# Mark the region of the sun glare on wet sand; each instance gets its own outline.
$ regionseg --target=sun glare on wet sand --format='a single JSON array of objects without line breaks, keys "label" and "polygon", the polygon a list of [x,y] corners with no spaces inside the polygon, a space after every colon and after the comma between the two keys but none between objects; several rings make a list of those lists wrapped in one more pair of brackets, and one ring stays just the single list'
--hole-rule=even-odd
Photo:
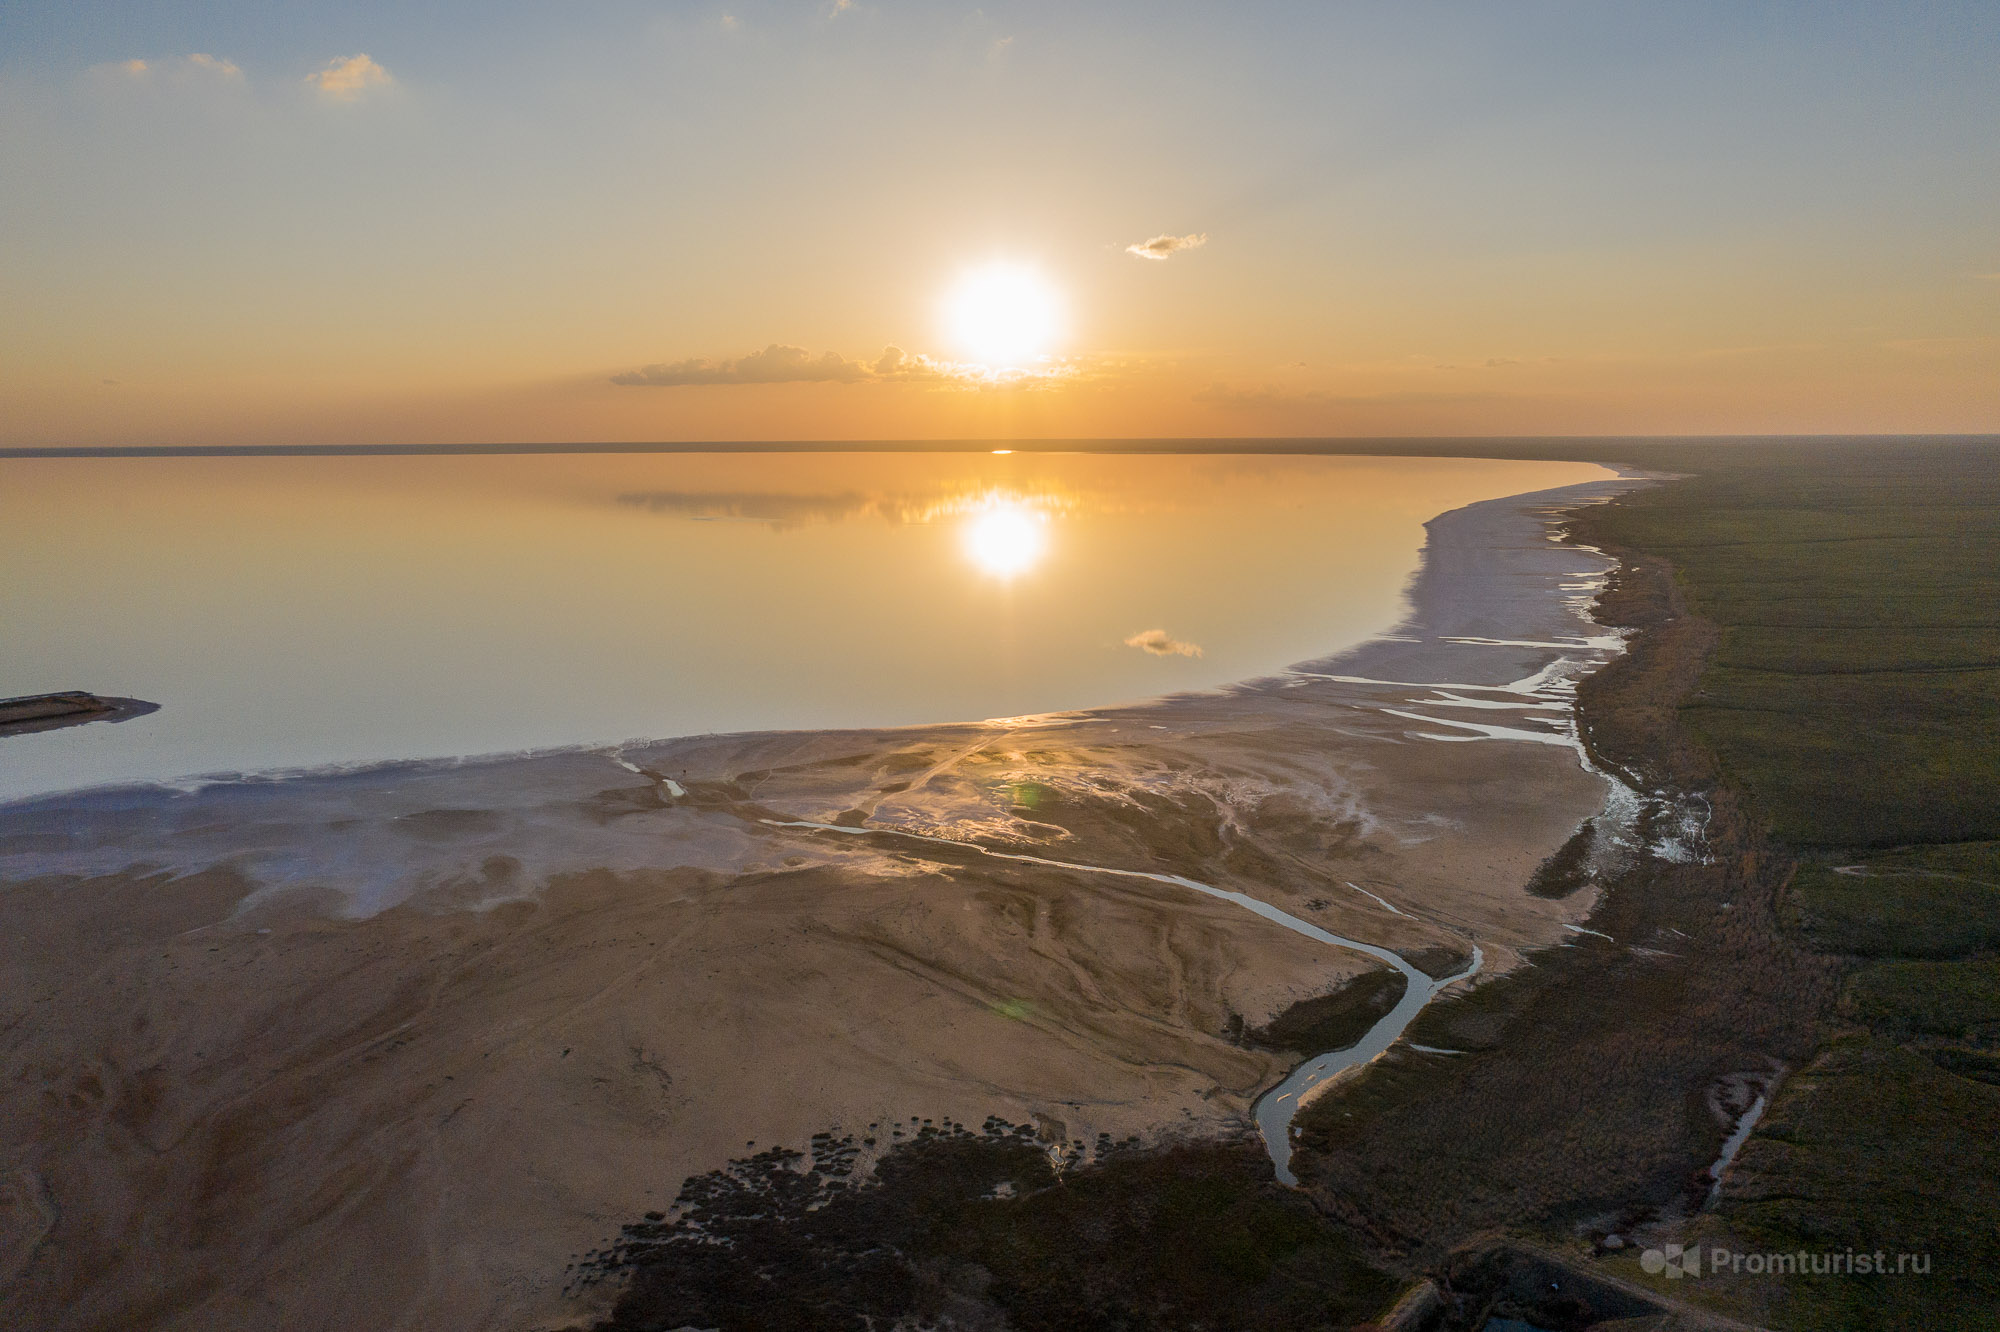
[{"label": "sun glare on wet sand", "polygon": [[1041,559],[1047,547],[1046,516],[1011,500],[997,499],[967,515],[963,538],[965,552],[972,561],[987,573],[1000,578],[1011,578],[1027,570]]}]

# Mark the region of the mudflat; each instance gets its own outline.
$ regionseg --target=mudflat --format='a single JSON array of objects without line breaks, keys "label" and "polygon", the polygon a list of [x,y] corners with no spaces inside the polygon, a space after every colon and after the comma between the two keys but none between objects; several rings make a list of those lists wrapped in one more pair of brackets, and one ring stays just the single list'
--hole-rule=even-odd
[{"label": "mudflat", "polygon": [[[894,730],[697,737],[628,747],[200,786],[103,791],[0,806],[0,1117],[0,1289],[26,1327],[447,1328],[559,1325],[589,1320],[614,1292],[571,1280],[568,1267],[642,1214],[669,1208],[682,1181],[748,1153],[837,1129],[880,1151],[932,1121],[1033,1123],[1051,1156],[1070,1159],[1104,1141],[1249,1137],[1253,1101],[1309,1051],[1273,1049],[1283,1014],[1381,969],[1373,958],[1303,936],[1230,901],[1144,875],[1177,876],[1256,899],[1335,935],[1394,951],[1435,975],[1481,949],[1479,983],[1572,936],[1595,902],[1592,859],[1675,822],[1588,765],[1569,706],[1575,681],[1620,649],[1587,613],[1611,561],[1558,540],[1564,511],[1632,483],[1607,482],[1474,505],[1434,520],[1406,623],[1345,655],[1223,690],[1075,713]],[[1598,851],[1559,860],[1586,819]],[[1555,862],[1562,891],[1526,891]]]}]

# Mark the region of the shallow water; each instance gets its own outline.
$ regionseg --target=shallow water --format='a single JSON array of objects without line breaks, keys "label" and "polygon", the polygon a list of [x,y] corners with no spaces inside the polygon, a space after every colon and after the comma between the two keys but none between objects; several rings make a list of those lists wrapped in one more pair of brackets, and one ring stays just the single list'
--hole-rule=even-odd
[{"label": "shallow water", "polygon": [[1469,502],[1605,476],[1595,465],[1450,459],[853,453],[311,458],[15,459],[0,461],[0,696],[75,688],[160,703],[150,717],[0,739],[0,799],[92,785],[754,729],[893,725],[1047,712],[1222,685],[1346,648],[1396,621],[1429,517]]}]

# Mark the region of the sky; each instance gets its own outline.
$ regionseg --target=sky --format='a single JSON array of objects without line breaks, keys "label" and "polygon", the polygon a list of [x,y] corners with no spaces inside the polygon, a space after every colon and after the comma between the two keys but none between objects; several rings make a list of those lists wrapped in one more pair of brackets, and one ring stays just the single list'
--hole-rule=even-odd
[{"label": "sky", "polygon": [[453,0],[449,3],[1,2],[0,19],[0,445],[2000,431],[2000,5],[1972,3],[981,4]]}]

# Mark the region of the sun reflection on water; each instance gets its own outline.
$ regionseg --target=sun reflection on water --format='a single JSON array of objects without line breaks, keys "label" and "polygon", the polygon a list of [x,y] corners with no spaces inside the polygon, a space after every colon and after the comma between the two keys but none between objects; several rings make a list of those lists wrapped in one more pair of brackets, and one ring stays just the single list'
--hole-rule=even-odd
[{"label": "sun reflection on water", "polygon": [[995,496],[968,512],[963,525],[962,542],[967,557],[988,574],[1005,579],[1020,575],[1040,561],[1047,549],[1047,514],[1012,497]]}]

